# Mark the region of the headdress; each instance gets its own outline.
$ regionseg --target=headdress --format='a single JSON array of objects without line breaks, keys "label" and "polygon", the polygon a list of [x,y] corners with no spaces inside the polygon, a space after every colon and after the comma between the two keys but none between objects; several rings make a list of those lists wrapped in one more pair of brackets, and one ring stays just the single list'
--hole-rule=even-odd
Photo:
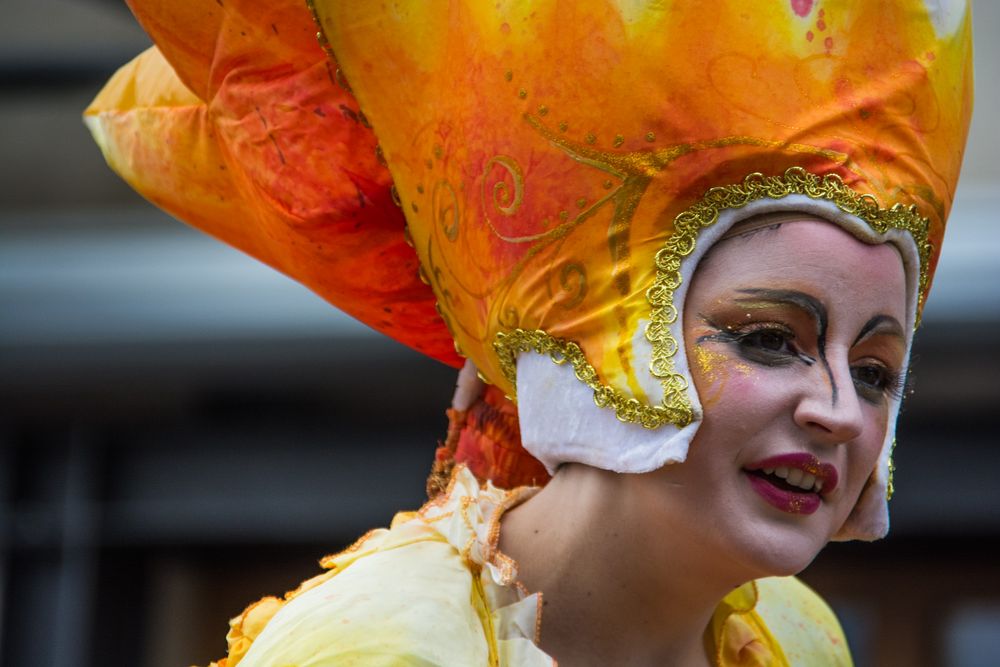
[{"label": "headdress", "polygon": [[[517,398],[524,445],[550,468],[570,459],[624,472],[643,472],[683,458],[702,414],[686,366],[679,318],[687,285],[700,257],[730,226],[749,216],[781,210],[815,213],[872,242],[893,241],[909,259],[910,325],[915,325],[929,286],[957,179],[971,107],[971,20],[965,3],[906,0],[884,3],[796,0],[775,3],[588,0],[584,2],[494,3],[440,2],[350,3],[314,0],[321,50],[308,11],[290,2],[164,3],[135,1],[132,8],[159,46],[122,70],[88,110],[88,121],[111,164],[154,202],[288,273],[365,322],[444,361],[457,363],[451,343],[502,391]],[[885,532],[890,430],[880,463],[840,537],[877,537]]]}]

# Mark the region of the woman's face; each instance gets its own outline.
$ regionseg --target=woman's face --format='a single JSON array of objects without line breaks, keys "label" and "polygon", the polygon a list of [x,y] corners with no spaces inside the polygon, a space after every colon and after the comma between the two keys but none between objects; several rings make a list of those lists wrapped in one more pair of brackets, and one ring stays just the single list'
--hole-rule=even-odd
[{"label": "woman's face", "polygon": [[712,549],[725,551],[759,574],[794,574],[806,566],[844,523],[876,464],[886,433],[890,399],[899,391],[906,347],[905,276],[900,256],[892,245],[865,245],[834,225],[805,215],[802,220],[719,242],[695,273],[684,307],[685,348],[705,416],[685,463],[657,470],[690,505],[691,519]]}]

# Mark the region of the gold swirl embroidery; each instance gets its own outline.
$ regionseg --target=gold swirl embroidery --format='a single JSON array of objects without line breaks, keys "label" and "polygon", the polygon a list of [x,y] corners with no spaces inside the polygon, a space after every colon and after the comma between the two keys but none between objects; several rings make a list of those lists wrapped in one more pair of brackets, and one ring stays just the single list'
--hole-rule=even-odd
[{"label": "gold swirl embroidery", "polygon": [[571,262],[564,265],[560,271],[560,284],[564,292],[572,295],[558,302],[559,307],[568,310],[577,307],[583,300],[587,292],[587,283],[586,270],[582,264],[575,262]]},{"label": "gold swirl embroidery", "polygon": [[[506,217],[513,216],[522,205],[524,197],[524,178],[522,169],[514,159],[503,155],[498,155],[488,160],[482,173],[480,191],[483,214],[483,220],[497,238],[508,243],[531,243],[552,236],[553,230],[527,235],[507,235],[497,228],[490,216],[490,208],[492,207]],[[487,185],[490,181],[489,175],[497,164],[507,172],[493,183],[491,196],[487,196]],[[506,180],[508,174],[513,183],[513,192]]]},{"label": "gold swirl embroidery", "polygon": [[509,173],[513,181],[514,191],[511,195],[506,181],[501,178],[493,184],[492,202],[495,208],[505,216],[512,216],[518,209],[523,201],[524,179],[522,170],[514,159],[503,155],[499,155],[490,159],[485,165],[482,177],[482,198],[485,206],[486,198],[485,190],[488,177],[494,165],[500,165]]},{"label": "gold swirl embroidery", "polygon": [[448,181],[442,180],[435,184],[432,194],[432,208],[435,221],[439,223],[447,239],[453,242],[458,238],[460,223],[459,201],[454,189]]},{"label": "gold swirl embroidery", "polygon": [[507,305],[498,316],[498,320],[503,327],[508,328],[516,328],[520,320],[520,316],[516,307],[512,305]]},{"label": "gold swirl embroidery", "polygon": [[549,355],[556,364],[572,363],[578,379],[594,390],[594,399],[597,406],[613,408],[619,420],[654,429],[668,422],[682,427],[693,421],[693,412],[687,392],[688,383],[684,376],[676,371],[673,358],[680,348],[670,329],[679,316],[673,295],[682,282],[680,270],[682,261],[694,251],[700,232],[715,223],[723,210],[741,207],[764,198],[780,199],[793,194],[831,201],[840,209],[861,219],[880,235],[894,228],[908,232],[915,242],[920,260],[917,313],[921,311],[928,280],[927,262],[932,247],[928,238],[929,220],[920,215],[916,207],[897,204],[884,209],[873,195],[855,192],[835,174],[820,176],[794,166],[780,176],[765,176],[759,173],[749,174],[742,183],[711,188],[701,200],[676,216],[673,231],[655,256],[656,276],[645,294],[652,310],[645,334],[653,347],[650,370],[664,388],[662,405],[644,404],[601,382],[576,343],[556,338],[541,330],[529,331],[521,329],[496,334],[493,346],[505,377],[512,383],[516,383],[516,361],[518,353],[530,351]]}]

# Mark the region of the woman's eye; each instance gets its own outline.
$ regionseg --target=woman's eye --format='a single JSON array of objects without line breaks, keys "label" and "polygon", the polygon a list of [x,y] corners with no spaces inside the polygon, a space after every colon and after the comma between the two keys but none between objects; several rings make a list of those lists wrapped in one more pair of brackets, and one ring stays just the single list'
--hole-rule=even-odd
[{"label": "woman's eye", "polygon": [[777,331],[771,330],[766,330],[749,333],[742,340],[743,345],[749,345],[770,351],[777,352],[785,351],[788,347],[789,340],[787,334]]},{"label": "woman's eye", "polygon": [[873,402],[878,402],[888,395],[898,396],[901,392],[902,381],[899,373],[881,364],[869,364],[851,367],[851,375],[855,385],[861,396]]},{"label": "woman's eye", "polygon": [[741,355],[748,360],[768,365],[776,365],[786,363],[798,357],[793,342],[795,337],[792,332],[776,328],[760,328],[737,334],[737,344]]},{"label": "woman's eye", "polygon": [[882,388],[886,386],[887,380],[886,368],[878,366],[863,366],[861,367],[856,367],[852,369],[852,376],[855,381],[868,386]]},{"label": "woman's eye", "polygon": [[709,341],[724,343],[734,348],[737,354],[748,361],[767,366],[780,366],[802,359],[807,359],[796,346],[796,335],[792,328],[780,322],[752,322],[720,327],[713,324],[706,317],[706,322],[715,329],[715,333],[705,335],[698,339],[699,343]]}]

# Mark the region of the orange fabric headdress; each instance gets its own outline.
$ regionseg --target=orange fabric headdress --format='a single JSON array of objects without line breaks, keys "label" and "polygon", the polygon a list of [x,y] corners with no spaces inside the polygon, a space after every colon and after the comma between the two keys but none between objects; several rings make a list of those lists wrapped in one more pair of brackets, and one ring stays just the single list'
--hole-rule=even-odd
[{"label": "orange fabric headdress", "polygon": [[[671,385],[670,292],[676,266],[717,209],[795,192],[828,198],[878,224],[912,224],[924,253],[920,296],[928,289],[958,173],[971,106],[970,19],[962,3],[820,1],[629,3],[605,0],[570,3],[314,3],[320,24],[361,105],[335,84],[336,69],[314,38],[315,27],[304,5],[233,0],[222,4],[134,0],[129,4],[158,45],[118,73],[85,114],[110,163],[143,194],[172,213],[275,266],[373,327],[450,364],[461,363],[434,309],[434,296],[418,279],[417,255],[457,344],[489,380],[514,395],[512,357],[531,345],[569,358],[624,419],[651,424],[686,420],[682,388]],[[637,410],[629,398],[651,407],[632,357],[630,339],[640,322],[651,322],[656,375],[664,383],[666,411]],[[418,253],[407,247],[404,220],[392,202],[390,175],[376,157],[376,134],[395,181]],[[890,215],[887,207],[897,204],[917,210]],[[706,190],[735,185],[704,200]]]},{"label": "orange fabric headdress", "polygon": [[[121,70],[85,113],[108,162],[143,194],[172,213],[275,266],[373,327],[449,364],[461,363],[453,345],[493,384],[513,397],[522,352],[538,353],[574,370],[577,381],[620,420],[648,428],[696,428],[700,415],[676,333],[686,281],[721,217],[734,210],[765,212],[764,203],[814,202],[869,228],[877,237],[900,231],[912,237],[919,263],[914,292],[918,311],[930,285],[960,166],[972,104],[971,17],[962,0],[719,2],[597,0],[533,2],[311,2],[323,48],[308,8],[295,1],[202,3],[131,0],[132,9],[158,45]],[[884,488],[887,453],[875,472]],[[650,469],[646,462],[614,469]]]},{"label": "orange fabric headdress", "polygon": [[454,367],[462,363],[436,310],[433,293],[418,277],[418,257],[406,241],[404,217],[392,199],[390,174],[376,153],[376,139],[353,97],[336,82],[336,68],[317,43],[315,22],[304,2],[232,0],[222,3],[135,0],[129,5],[156,45],[119,70],[86,111],[85,119],[111,166],[140,193],[175,216],[277,268],[372,327]]},{"label": "orange fabric headdress", "polygon": [[[900,226],[914,233],[923,261],[920,294],[926,294],[957,178],[970,111],[971,89],[969,16],[962,5],[931,11],[922,0],[882,3],[836,1],[635,3],[610,0],[532,3],[396,2],[391,5],[314,0],[322,29],[390,164],[419,255],[458,345],[488,379],[513,395],[515,355],[532,348],[572,362],[582,380],[623,419],[649,426],[692,419],[684,381],[674,369],[676,342],[669,330],[677,311],[672,299],[682,261],[721,209],[796,193],[827,199],[878,227]],[[653,346],[651,369],[637,364],[632,335],[642,327]],[[662,384],[662,402],[643,387],[650,372]]]}]

